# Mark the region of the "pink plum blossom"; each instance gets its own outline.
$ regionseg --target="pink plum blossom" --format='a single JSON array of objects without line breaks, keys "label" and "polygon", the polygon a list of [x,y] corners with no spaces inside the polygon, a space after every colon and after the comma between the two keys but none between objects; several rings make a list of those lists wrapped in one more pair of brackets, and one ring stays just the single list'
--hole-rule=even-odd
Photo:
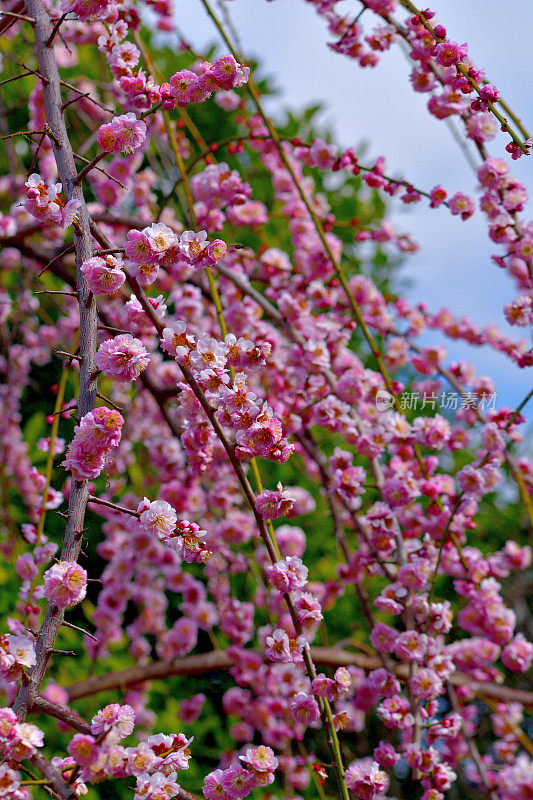
[{"label": "pink plum blossom", "polygon": [[115,118],[109,123],[102,125],[99,130],[97,136],[97,140],[102,149],[108,152],[122,153],[124,155],[129,155],[135,152],[142,144],[146,138],[146,125],[144,121],[137,119],[133,111]]},{"label": "pink plum blossom", "polygon": [[141,341],[128,334],[120,334],[114,338],[106,340],[100,346],[96,355],[96,364],[105,376],[117,381],[132,381],[136,379],[149,363],[148,354]]},{"label": "pink plum blossom", "polygon": [[66,561],[60,561],[45,572],[44,579],[45,595],[50,602],[60,608],[65,608],[70,607],[80,602],[85,597],[87,588],[87,572],[78,564]]}]

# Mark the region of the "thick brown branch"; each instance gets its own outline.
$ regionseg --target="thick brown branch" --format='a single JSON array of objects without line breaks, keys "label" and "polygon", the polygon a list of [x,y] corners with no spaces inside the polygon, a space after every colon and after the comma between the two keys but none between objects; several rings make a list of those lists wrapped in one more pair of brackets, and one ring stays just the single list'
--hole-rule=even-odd
[{"label": "thick brown branch", "polygon": [[[220,670],[226,670],[235,665],[235,661],[224,651],[213,651],[208,653],[165,661],[156,662],[145,666],[134,667],[100,676],[94,676],[66,687],[70,701],[105,691],[118,689],[146,681],[161,679],[176,675],[197,675]],[[349,651],[338,648],[310,647],[313,663],[322,667],[356,666],[368,672],[381,667],[382,663],[379,657]],[[533,709],[533,692],[511,688],[492,683],[483,683],[472,680],[467,674],[457,671],[449,679],[451,684],[457,686],[466,686],[487,696],[506,702],[518,702]],[[393,668],[395,673],[400,680],[406,680],[408,676],[408,665],[396,664]]]}]

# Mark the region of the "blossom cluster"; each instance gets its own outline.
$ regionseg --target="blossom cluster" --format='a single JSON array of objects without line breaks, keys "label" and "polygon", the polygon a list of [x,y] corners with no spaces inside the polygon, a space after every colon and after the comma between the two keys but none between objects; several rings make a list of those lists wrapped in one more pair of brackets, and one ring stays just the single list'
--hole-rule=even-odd
[{"label": "blossom cluster", "polygon": [[241,764],[232,765],[224,769],[217,769],[206,776],[202,790],[206,800],[214,800],[218,798],[222,800],[229,800],[247,797],[256,786],[267,786],[274,781],[274,771],[277,767],[279,762],[270,747],[261,745],[255,748],[246,748],[245,755],[240,756]]},{"label": "blossom cluster", "polygon": [[[131,108],[147,110],[160,103],[163,109],[168,111],[177,106],[184,107],[191,103],[202,103],[214,93],[227,93],[247,83],[251,68],[238,63],[231,54],[220,57],[213,63],[206,60],[199,60],[189,69],[182,69],[172,75],[167,82],[157,84],[152,74],[147,75],[142,68],[136,69],[141,54],[139,48],[126,38],[128,32],[127,17],[119,19],[110,19],[106,34],[98,36],[98,47],[105,56],[118,88],[126,96]],[[121,152],[121,148],[114,148],[114,137],[126,124],[136,140],[143,135],[142,120],[136,120],[128,114],[114,119],[115,126],[106,128],[105,138],[109,137],[110,146],[103,149]],[[105,0],[62,0],[66,3],[74,3],[76,12],[82,18],[81,8],[88,6],[94,7],[91,16],[105,15],[108,6]],[[170,4],[160,3],[155,10],[161,15],[160,24],[163,30],[174,25],[168,18],[170,14]],[[134,6],[127,10],[132,14],[131,24],[137,28],[138,20]]]},{"label": "blossom cluster", "polygon": [[217,59],[213,64],[207,61],[199,62],[197,73],[190,70],[181,70],[173,74],[169,80],[170,89],[168,93],[180,106],[184,106],[191,102],[195,103],[204,102],[215,91],[226,91],[243,86],[249,80],[250,68],[238,63],[232,55],[226,55]]},{"label": "blossom cluster", "polygon": [[112,294],[122,286],[125,280],[125,274],[122,268],[121,260],[111,255],[107,255],[104,257],[95,256],[83,262],[81,270],[88,285],[92,292],[96,295],[103,295]]},{"label": "blossom cluster", "polygon": [[194,201],[194,211],[200,225],[206,228],[209,232],[221,230],[225,222],[241,227],[246,226],[255,226],[263,224],[267,221],[268,217],[267,211],[263,203],[251,199],[252,190],[250,185],[243,181],[237,170],[231,170],[225,162],[210,164],[191,178],[191,190]]},{"label": "blossom cluster", "polygon": [[[282,426],[269,404],[260,400],[254,392],[248,390],[247,372],[237,372],[231,381],[230,369],[246,367],[252,370],[259,368],[268,356],[271,348],[268,342],[258,346],[243,337],[236,339],[235,334],[228,334],[223,343],[206,334],[197,338],[187,332],[187,324],[179,320],[162,331],[161,348],[183,366],[190,369],[216,410],[217,419],[222,425],[235,429],[236,455],[243,460],[259,456],[276,461],[287,461],[294,449],[283,436]],[[184,446],[192,455],[201,432],[209,432],[199,403],[188,384],[182,384],[180,409],[185,428],[182,440]]]},{"label": "blossom cluster", "polygon": [[61,183],[50,185],[43,180],[40,175],[33,173],[26,182],[26,196],[25,209],[35,218],[44,224],[55,225],[65,228],[76,222],[81,201],[75,198],[66,201],[62,195],[62,187]]},{"label": "blossom cluster", "polygon": [[[0,750],[3,759],[21,762],[37,752],[37,748],[43,747],[43,734],[36,725],[28,723],[20,723],[16,715],[10,707],[1,707],[0,712]],[[21,776],[14,770],[6,769],[7,765],[5,761],[0,767],[2,770],[2,788],[6,790],[6,795],[17,790],[16,784]]]},{"label": "blossom cluster", "polygon": [[143,530],[147,532],[168,546],[174,549],[186,563],[203,563],[209,559],[211,552],[206,546],[205,541],[206,531],[201,530],[196,523],[185,520],[178,520],[174,509],[165,499],[151,502],[146,498],[137,506],[137,512],[140,516],[140,524]]},{"label": "blossom cluster", "polygon": [[227,244],[220,239],[208,240],[206,231],[184,231],[178,236],[173,230],[163,223],[154,223],[139,231],[135,229],[128,232],[124,247],[129,272],[142,287],[154,283],[158,276],[159,268],[163,267],[171,273],[179,275],[181,270],[189,268],[200,269],[208,267],[223,259],[227,251]]},{"label": "blossom cluster", "polygon": [[75,480],[92,479],[97,477],[104,467],[106,457],[112,448],[116,447],[120,441],[121,430],[124,420],[121,414],[115,410],[111,410],[106,407],[100,407],[83,416],[79,425],[75,426],[73,438],[69,446],[63,463],[66,469],[70,470]]},{"label": "blossom cluster", "polygon": [[4,679],[10,681],[16,681],[21,675],[23,671],[35,665],[36,661],[34,646],[33,642],[25,635],[17,634],[6,634],[0,637],[0,676]]},{"label": "blossom cluster", "polygon": [[111,152],[120,153],[124,155],[132,155],[142,144],[146,138],[146,123],[142,120],[137,119],[134,113],[131,112],[127,114],[114,117],[112,121],[101,126],[97,135],[97,141],[104,151]]},{"label": "blossom cluster", "polygon": [[52,763],[68,776],[76,774],[75,784],[78,792],[86,792],[88,783],[97,783],[105,779],[132,777],[136,778],[135,799],[140,800],[156,800],[161,797],[171,798],[177,795],[180,787],[176,780],[177,772],[187,769],[191,753],[188,746],[191,742],[181,733],[172,735],[156,734],[134,746],[126,747],[118,743],[133,732],[135,725],[135,711],[130,705],[113,703],[100,710],[91,720],[91,734],[75,733],[68,746],[69,757],[52,759]]}]

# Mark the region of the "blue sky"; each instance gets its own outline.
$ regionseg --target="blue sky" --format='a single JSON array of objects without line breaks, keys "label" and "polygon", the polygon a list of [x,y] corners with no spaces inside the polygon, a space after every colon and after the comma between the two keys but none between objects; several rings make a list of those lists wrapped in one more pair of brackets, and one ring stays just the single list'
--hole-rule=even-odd
[{"label": "blue sky", "polygon": [[[338,143],[345,146],[367,143],[369,164],[379,155],[385,155],[389,174],[405,177],[423,189],[442,183],[451,195],[460,190],[472,194],[477,180],[446,124],[431,117],[425,107],[427,97],[413,93],[407,80],[411,66],[396,46],[383,56],[377,68],[364,70],[326,47],[327,29],[311,4],[301,0],[232,0],[226,4],[238,31],[246,57],[257,57],[282,92],[270,107],[276,114],[284,107],[302,107],[320,101],[325,107],[323,118],[335,131]],[[430,210],[422,203],[415,208],[394,207],[392,219],[397,229],[411,232],[423,248],[408,259],[403,273],[412,280],[409,299],[413,301],[425,300],[433,310],[447,305],[458,316],[466,315],[481,326],[491,321],[518,339],[525,331],[508,327],[501,307],[517,294],[509,279],[491,263],[490,256],[495,250],[487,238],[484,217],[479,213],[464,224],[444,209]],[[532,0],[442,0],[436,7],[439,21],[446,26],[451,39],[469,42],[470,54],[531,131],[533,127],[533,49],[531,45],[533,14]],[[531,370],[519,370],[506,358],[486,348],[474,348],[451,341],[446,343],[451,358],[475,362],[479,374],[488,374],[496,381],[499,404],[515,406],[532,387]],[[216,41],[215,32],[197,0],[179,0],[176,17],[179,26],[196,46]],[[533,187],[533,155],[512,164],[512,173]],[[357,0],[346,0],[338,5],[343,12],[354,16],[361,8]],[[507,140],[500,134],[489,147],[494,155],[503,155]]]}]

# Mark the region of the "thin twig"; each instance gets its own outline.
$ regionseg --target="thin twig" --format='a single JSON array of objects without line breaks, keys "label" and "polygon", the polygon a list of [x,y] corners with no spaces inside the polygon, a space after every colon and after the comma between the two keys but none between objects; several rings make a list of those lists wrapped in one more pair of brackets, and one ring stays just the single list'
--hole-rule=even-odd
[{"label": "thin twig", "polygon": [[[18,80],[28,76],[32,74],[32,73],[28,71],[26,72],[21,74],[4,80],[0,82],[0,86],[10,83],[10,82]],[[5,138],[7,137],[3,137],[1,138]]]},{"label": "thin twig", "polygon": [[52,46],[53,40],[61,25],[66,18],[69,12],[66,12],[56,21],[54,26],[46,43],[47,48]]},{"label": "thin twig", "polygon": [[64,620],[63,625],[77,631],[82,633],[90,638],[96,642],[100,641],[94,635],[82,628],[68,621]]},{"label": "thin twig", "polygon": [[128,508],[103,499],[95,496],[89,495],[88,500],[89,503],[93,503],[104,506],[118,512],[122,513],[139,518],[141,513]]}]

